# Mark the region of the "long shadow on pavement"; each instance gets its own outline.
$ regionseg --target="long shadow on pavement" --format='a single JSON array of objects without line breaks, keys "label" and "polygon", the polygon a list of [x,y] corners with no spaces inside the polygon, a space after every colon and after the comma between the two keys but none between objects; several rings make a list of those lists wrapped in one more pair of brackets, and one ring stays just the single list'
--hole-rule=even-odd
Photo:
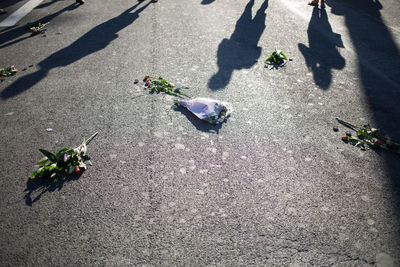
[{"label": "long shadow on pavement", "polygon": [[46,3],[43,3],[37,6],[36,9],[45,8],[52,5],[53,4],[60,1],[65,1],[63,0],[53,0]]},{"label": "long shadow on pavement", "polygon": [[[399,140],[400,136],[400,55],[396,44],[388,28],[382,19],[380,12],[382,6],[378,0],[348,1],[337,0],[327,2],[332,9],[332,13],[344,16],[346,25],[358,59],[358,66],[360,81],[368,105],[371,110],[374,117],[373,127],[380,129],[382,133],[395,139]],[[381,154],[386,164],[387,172],[387,176],[393,187],[393,194],[391,198],[396,206],[399,218],[400,220],[400,156],[386,152]]]},{"label": "long shadow on pavement", "polygon": [[345,65],[345,59],[340,54],[337,47],[344,47],[339,34],[333,32],[325,9],[319,9],[318,7],[314,7],[311,19],[307,31],[309,42],[309,47],[307,47],[303,44],[299,44],[298,46],[305,59],[308,68],[312,70],[315,83],[321,88],[325,90],[328,89],[332,81],[332,69],[343,69]]},{"label": "long shadow on pavement", "polygon": [[7,8],[10,6],[14,5],[19,2],[24,0],[6,0],[4,1],[0,1],[1,2],[0,7],[1,8],[6,10],[7,12]]},{"label": "long shadow on pavement", "polygon": [[233,71],[245,68],[251,68],[257,61],[261,54],[261,47],[256,46],[266,26],[265,22],[266,16],[265,12],[268,6],[268,0],[264,1],[252,20],[252,8],[254,4],[254,0],[250,0],[246,6],[244,11],[236,24],[235,29],[230,38],[231,39],[223,39],[218,48],[217,57],[218,72],[211,77],[208,83],[209,88],[213,90],[218,90],[224,88],[230,81]]},{"label": "long shadow on pavement", "polygon": [[6,88],[1,93],[1,98],[6,99],[11,98],[29,89],[47,76],[47,74],[51,69],[71,64],[89,55],[105,48],[114,40],[119,37],[118,36],[117,32],[130,25],[138,18],[140,13],[150,4],[150,2],[130,14],[130,12],[138,7],[141,3],[136,4],[122,13],[118,16],[107,21],[97,26],[85,34],[69,46],[56,52],[45,59],[38,64],[40,68],[39,70],[31,74],[22,77]]},{"label": "long shadow on pavement", "polygon": [[[20,38],[16,40],[14,39],[20,36],[28,34],[28,30],[26,26],[22,26],[15,28],[0,35],[0,45],[1,43],[0,49],[17,43],[32,37],[31,35]],[[71,4],[55,13],[44,17],[42,19],[36,20],[43,23],[47,23],[49,22],[57,16],[67,11],[71,11],[77,8],[79,6],[75,4]],[[7,42],[11,40],[14,40],[12,42],[6,43]]]}]

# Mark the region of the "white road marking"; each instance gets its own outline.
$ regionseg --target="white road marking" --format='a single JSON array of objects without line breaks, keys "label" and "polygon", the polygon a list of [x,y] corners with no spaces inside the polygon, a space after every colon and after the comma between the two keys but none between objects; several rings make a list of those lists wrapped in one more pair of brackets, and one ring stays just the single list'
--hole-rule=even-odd
[{"label": "white road marking", "polygon": [[44,0],[31,0],[28,2],[13,13],[5,19],[0,23],[0,27],[8,27],[13,26],[21,19],[30,12],[38,5]]}]

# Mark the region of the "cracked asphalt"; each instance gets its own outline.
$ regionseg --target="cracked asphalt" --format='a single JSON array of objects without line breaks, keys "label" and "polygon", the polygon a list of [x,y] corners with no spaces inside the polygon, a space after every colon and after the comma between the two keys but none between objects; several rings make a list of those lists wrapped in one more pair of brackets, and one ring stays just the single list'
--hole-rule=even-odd
[{"label": "cracked asphalt", "polygon": [[[400,140],[400,36],[399,3],[394,0],[326,1],[327,9],[314,8],[299,0],[160,0],[156,3],[116,0],[88,0],[80,7],[71,0],[45,0],[13,27],[0,28],[1,67],[14,65],[21,71],[0,83],[0,155],[1,159],[0,216],[0,266],[346,266],[400,266],[400,156],[383,151],[363,151],[342,142],[340,137],[350,130],[336,122],[335,117],[360,125],[369,123],[394,139]],[[192,97],[207,97],[230,102],[235,110],[227,122],[217,127],[198,120],[186,111],[173,107],[174,97],[162,94],[149,94],[138,80],[147,74],[163,77],[189,87],[185,92]],[[41,156],[38,147],[53,151],[77,145],[94,132],[100,132],[87,148],[94,164],[79,177],[73,176],[61,182],[41,182],[27,179]],[[282,49],[291,60],[282,68],[265,67],[264,61],[275,48]],[[0,6],[9,12],[0,16],[1,21],[28,1],[1,0]],[[49,23],[44,34],[31,36],[25,25],[36,20]]]}]

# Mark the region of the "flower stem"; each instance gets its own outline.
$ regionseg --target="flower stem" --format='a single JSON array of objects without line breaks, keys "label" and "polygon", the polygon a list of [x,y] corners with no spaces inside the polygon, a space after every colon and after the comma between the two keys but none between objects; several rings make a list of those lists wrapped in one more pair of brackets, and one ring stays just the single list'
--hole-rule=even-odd
[{"label": "flower stem", "polygon": [[97,136],[98,132],[95,133],[87,139],[85,143],[86,143],[87,146],[93,138]]},{"label": "flower stem", "polygon": [[359,127],[356,126],[348,122],[342,120],[338,118],[336,118],[337,121],[343,125],[357,132],[359,131]]}]

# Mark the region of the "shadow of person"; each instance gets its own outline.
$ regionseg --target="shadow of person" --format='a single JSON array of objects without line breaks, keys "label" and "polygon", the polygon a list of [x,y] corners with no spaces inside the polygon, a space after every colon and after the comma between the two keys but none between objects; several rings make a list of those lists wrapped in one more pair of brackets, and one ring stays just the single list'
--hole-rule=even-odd
[{"label": "shadow of person", "polygon": [[337,47],[344,47],[340,35],[333,32],[326,13],[325,9],[319,9],[318,7],[314,7],[307,31],[309,42],[309,47],[307,47],[303,44],[298,44],[298,47],[305,59],[308,68],[311,69],[315,83],[321,88],[325,90],[330,87],[332,80],[332,69],[343,69],[345,65],[345,59],[340,54]]},{"label": "shadow of person", "polygon": [[393,37],[391,32],[385,24],[380,11],[383,7],[381,3],[377,0],[366,0],[362,1],[358,0],[348,2],[346,1],[336,0],[338,1],[331,1],[327,3],[331,8],[333,14],[344,16],[347,29],[348,28],[350,37],[354,46],[359,62],[363,62],[367,64],[360,64],[360,74],[363,75],[370,69],[367,65],[373,66],[373,68],[382,73],[388,78],[396,83],[400,84],[400,55],[398,47]]},{"label": "shadow of person", "polygon": [[64,1],[62,0],[54,0],[44,3],[41,4],[36,7],[36,9],[45,8],[52,5],[53,4],[59,1]]},{"label": "shadow of person", "polygon": [[208,83],[208,87],[213,90],[218,90],[224,88],[230,81],[233,71],[245,68],[251,68],[255,63],[261,54],[261,47],[256,46],[266,26],[265,21],[266,16],[265,12],[268,6],[268,0],[264,1],[260,8],[258,10],[254,18],[252,18],[252,8],[254,4],[254,0],[250,0],[246,6],[243,13],[237,22],[234,31],[229,39],[223,39],[218,48],[217,57],[218,72],[211,77]]},{"label": "shadow of person", "polygon": [[[331,13],[343,16],[357,58],[356,62],[358,66],[359,83],[364,93],[366,106],[370,108],[369,114],[372,114],[374,122],[373,126],[380,129],[380,133],[391,137],[398,141],[400,137],[400,55],[398,47],[391,32],[382,18],[380,10],[384,7],[378,0],[356,0],[352,1],[338,0],[326,2],[331,8]],[[397,208],[398,221],[400,222],[400,167],[398,155],[387,152],[382,153],[382,158],[386,166],[386,176],[391,184],[393,193],[389,198]]]},{"label": "shadow of person", "polygon": [[1,1],[1,7],[2,9],[6,9],[10,6],[17,4],[19,2],[24,1],[22,0],[15,0],[11,1]]},{"label": "shadow of person", "polygon": [[210,4],[214,2],[216,0],[202,0],[201,4],[204,5]]},{"label": "shadow of person", "polygon": [[138,3],[125,11],[118,16],[107,21],[97,26],[85,34],[69,46],[58,51],[46,58],[38,64],[39,70],[31,74],[22,77],[6,88],[2,91],[1,96],[4,99],[13,97],[27,90],[32,87],[48,75],[47,74],[51,69],[71,64],[89,55],[105,48],[114,40],[118,37],[117,31],[118,32],[133,23],[139,16],[139,14],[152,2],[149,2],[132,13],[129,12],[137,8],[142,3]]},{"label": "shadow of person", "polygon": [[[28,29],[25,25],[13,29],[6,32],[0,35],[0,45],[1,43],[0,49],[17,43],[32,37],[31,35],[20,38],[16,40],[13,39],[15,39],[20,36],[25,35],[28,33]],[[46,16],[41,19],[37,20],[38,22],[47,23],[57,16],[67,11],[71,11],[77,8],[78,6],[74,3],[64,8],[53,14]],[[14,40],[14,41],[7,43],[5,43],[11,40]]]},{"label": "shadow of person", "polygon": [[[26,192],[24,197],[26,205],[31,206],[41,198],[44,193],[49,192],[53,192],[57,190],[59,191],[63,188],[64,184],[72,181],[77,180],[81,177],[81,174],[74,174],[72,175],[65,176],[58,179],[52,179],[48,177],[38,178],[33,179],[29,178],[26,183],[26,189],[23,191]],[[38,193],[34,196],[31,196],[36,193]]]}]

